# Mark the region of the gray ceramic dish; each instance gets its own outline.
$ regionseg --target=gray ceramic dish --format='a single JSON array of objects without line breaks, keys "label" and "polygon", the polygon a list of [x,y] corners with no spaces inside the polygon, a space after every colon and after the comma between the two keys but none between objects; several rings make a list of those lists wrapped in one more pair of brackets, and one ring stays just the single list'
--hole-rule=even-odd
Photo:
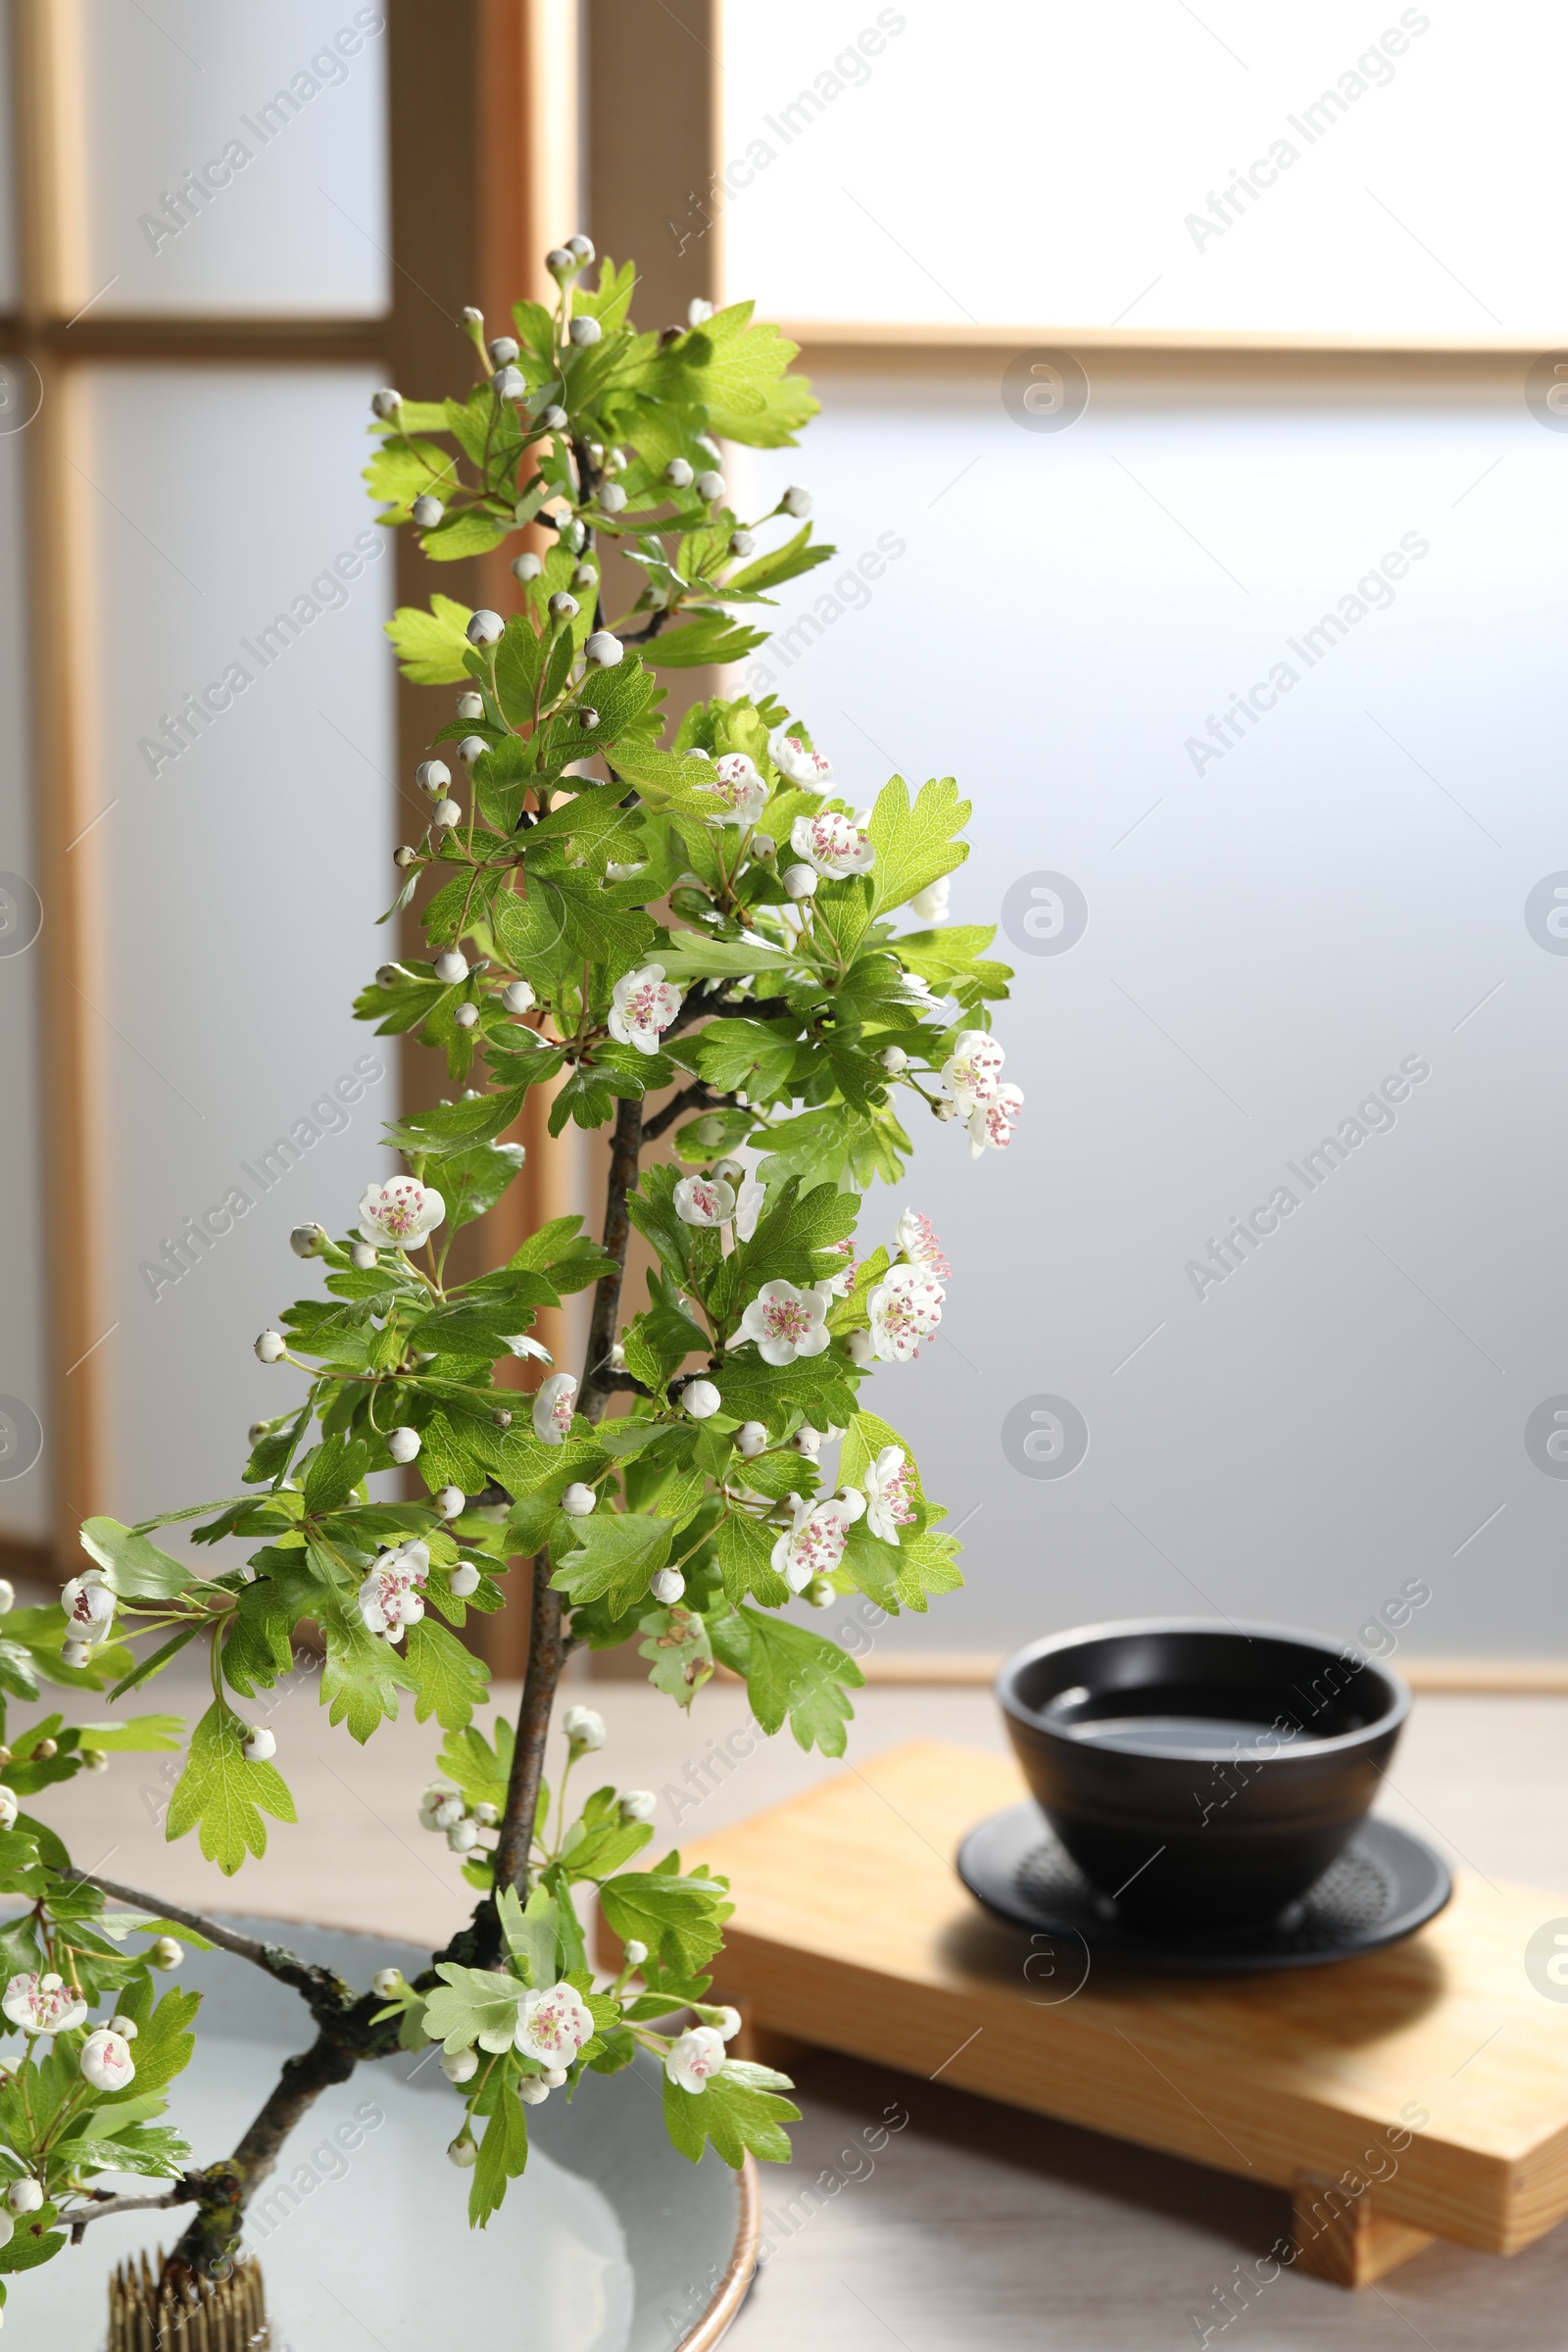
[{"label": "gray ceramic dish", "polygon": [[[760,2213],[755,2170],[734,2174],[710,2150],[696,2167],[670,2147],[663,2129],[660,2070],[648,2059],[614,2079],[587,2076],[570,2107],[559,2094],[530,2113],[531,2163],[484,2232],[469,2233],[466,2213],[467,2182],[443,2153],[462,2110],[430,2052],[361,2067],[350,2082],[324,2095],[286,2145],[282,2163],[254,2205],[246,2243],[262,2262],[277,2352],[437,2352],[438,2347],[486,2344],[531,2352],[710,2352],[738,2313],[755,2267]],[[189,1954],[178,1979],[205,1993],[196,2060],[174,2083],[172,2112],[202,2162],[229,2148],[271,2085],[283,2056],[307,2046],[312,2031],[300,1998],[241,1960],[218,1952]],[[110,2217],[42,2270],[13,2280],[5,2343],[21,2352],[86,2352],[106,2339],[108,2275],[122,2258],[174,2241],[179,2214]],[[429,1956],[401,1943],[309,1927],[237,1919],[233,1925],[272,1936],[361,1984],[386,1965],[416,1973]],[[126,2180],[105,2183],[137,2194],[152,2184]]]}]

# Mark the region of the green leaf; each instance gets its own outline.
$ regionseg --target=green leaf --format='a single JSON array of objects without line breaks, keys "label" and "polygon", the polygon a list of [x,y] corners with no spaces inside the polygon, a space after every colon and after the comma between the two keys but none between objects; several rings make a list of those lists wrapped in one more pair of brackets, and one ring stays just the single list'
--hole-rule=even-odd
[{"label": "green leaf", "polygon": [[335,1437],[327,1438],[304,1459],[303,1491],[307,1511],[313,1517],[322,1516],[347,1502],[368,1474],[371,1457],[368,1446]]},{"label": "green leaf", "polygon": [[962,863],[968,855],[968,845],[955,839],[971,813],[971,804],[960,799],[953,777],[925,783],[911,808],[903,778],[896,776],[882,789],[873,809],[868,832],[877,854],[872,877],[877,910],[904,904],[934,881]]},{"label": "green leaf", "polygon": [[733,573],[723,583],[723,593],[732,594],[738,591],[760,591],[805,573],[830,560],[839,551],[827,544],[810,545],[811,525],[807,522],[791,539]]},{"label": "green leaf", "polygon": [[726,1414],[737,1421],[760,1419],[774,1437],[782,1435],[792,1412],[799,1411],[816,1429],[847,1425],[855,1409],[855,1391],[843,1358],[833,1348],[813,1358],[799,1357],[788,1366],[769,1367],[750,1346],[742,1354],[730,1357],[710,1373]]},{"label": "green leaf", "polygon": [[[41,2208],[20,2221],[11,2239],[0,2251],[0,2276],[14,2276],[36,2268],[52,2259],[67,2243],[66,2233],[53,2228],[59,2217],[57,2207],[47,2201]],[[0,2286],[0,2299],[5,2294]]]},{"label": "green leaf", "polygon": [[177,1750],[183,1742],[184,1720],[171,1715],[152,1714],[108,1724],[84,1724],[79,1727],[81,1747],[103,1751],[149,1751]]},{"label": "green leaf", "polygon": [[792,1018],[776,1023],[746,1018],[718,1019],[706,1025],[695,1040],[699,1073],[714,1091],[727,1093],[742,1090],[754,1100],[764,1100],[784,1090],[796,1059],[799,1024]]},{"label": "green leaf", "polygon": [[744,659],[766,641],[766,632],[734,622],[723,613],[702,612],[691,621],[664,631],[646,647],[647,660],[658,669],[730,663]]},{"label": "green leaf", "polygon": [[514,1887],[507,1886],[498,1890],[496,1901],[500,1921],[509,1950],[521,1969],[528,1984],[535,1987],[547,1986],[556,1982],[559,1941],[559,1908],[555,1899],[542,1886],[532,1888],[525,1908]]},{"label": "green leaf", "polygon": [[194,1571],[113,1518],[97,1517],[86,1520],[81,1529],[81,1544],[104,1572],[106,1583],[123,1599],[171,1598],[198,1581]]},{"label": "green leaf", "polygon": [[439,1962],[435,1972],[442,1982],[427,1997],[424,2024],[432,2040],[441,2040],[449,2054],[474,2045],[498,2054],[512,2047],[518,2013],[526,1988],[515,1976],[469,1968],[457,1963]]},{"label": "green leaf", "polygon": [[346,1722],[352,1738],[364,1744],[385,1717],[397,1717],[399,1689],[413,1687],[415,1679],[409,1664],[392,1644],[375,1640],[355,1611],[351,1614],[335,1594],[318,1603],[318,1617],[324,1638],[326,1653],[321,1685],[321,1702],[328,1706],[331,1724]]},{"label": "green leaf", "polygon": [[514,1750],[514,1729],[502,1714],[496,1715],[494,1746],[476,1726],[449,1734],[439,1754],[442,1771],[473,1805],[482,1802],[494,1805],[500,1814],[505,1808]]},{"label": "green leaf", "polygon": [[460,1731],[468,1725],[475,1707],[483,1702],[489,1690],[489,1669],[445,1628],[427,1616],[410,1629],[406,1638],[408,1666],[417,1690],[416,1717],[422,1723],[433,1713],[445,1731]]},{"label": "green leaf", "polygon": [[689,1707],[715,1668],[706,1620],[700,1613],[677,1604],[667,1609],[660,1608],[639,1619],[639,1631],[646,1637],[639,1645],[639,1654],[653,1662],[649,1679],[655,1688],[673,1697],[684,1709]]},{"label": "green leaf", "polygon": [[[722,1521],[715,1533],[714,1546],[727,1599],[736,1607],[753,1594],[766,1608],[785,1606],[791,1597],[786,1580],[771,1566],[771,1553],[780,1530],[737,1511]],[[785,1493],[805,1485],[799,1474],[804,1465],[793,1455],[788,1466],[789,1480]],[[754,1465],[747,1464],[748,1481]]]},{"label": "green leaf", "polygon": [[814,415],[818,407],[805,379],[784,372],[800,350],[774,324],[751,321],[755,305],[749,301],[726,307],[707,319],[690,339],[691,368],[697,396],[706,406],[712,436],[760,447],[794,446],[794,432]]},{"label": "green leaf", "polygon": [[249,1729],[222,1702],[214,1702],[193,1733],[187,1763],[170,1803],[166,1835],[172,1841],[199,1825],[200,1851],[230,1877],[241,1867],[247,1851],[258,1857],[266,1852],[267,1834],[262,1811],[291,1825],[297,1818],[292,1796],[281,1775],[271,1763],[247,1761],[242,1744]]},{"label": "green leaf", "polygon": [[746,1676],[750,1703],[759,1724],[771,1737],[788,1717],[795,1740],[806,1750],[816,1744],[825,1755],[842,1755],[846,1747],[845,1725],[854,1712],[845,1690],[862,1686],[865,1678],[854,1660],[834,1643],[792,1623],[743,1606],[731,1617],[711,1620],[713,1645],[721,1660]]},{"label": "green leaf", "polygon": [[201,1993],[181,1987],[172,1986],[155,2002],[151,1979],[144,1976],[117,1995],[117,2009],[130,2016],[139,2028],[134,2049],[136,2073],[132,2083],[120,2092],[109,2094],[98,2109],[101,2117],[106,2107],[111,2113],[122,2102],[140,2105],[152,2091],[160,2090],[188,2065],[196,2047],[192,2027],[201,2006]]},{"label": "green leaf", "polygon": [[8,1639],[0,1639],[0,1690],[22,1699],[32,1700],[39,1696],[39,1686],[30,1653],[24,1645]]},{"label": "green leaf", "polygon": [[385,1129],[383,1138],[390,1149],[414,1157],[427,1152],[446,1153],[495,1139],[515,1120],[522,1106],[523,1089],[514,1088],[441,1104],[423,1111],[408,1113]]},{"label": "green leaf", "polygon": [[600,1903],[608,1924],[622,1941],[640,1939],[662,1964],[683,1976],[693,1973],[720,1947],[723,1922],[733,1911],[724,1883],[703,1875],[679,1876],[677,1856],[668,1859],[675,1867],[645,1873],[623,1873],[605,1881],[600,1891]]},{"label": "green leaf", "polygon": [[69,2145],[73,2165],[79,2170],[122,2171],[149,2178],[180,2179],[187,2168],[193,2151],[177,2131],[167,2127],[134,2126],[111,2137],[74,2140]]},{"label": "green leaf", "polygon": [[425,1165],[422,1180],[440,1193],[447,1205],[446,1227],[453,1231],[486,1213],[500,1199],[521,1169],[525,1155],[522,1145],[478,1144],[466,1150],[434,1159]]},{"label": "green leaf", "polygon": [[526,2114],[510,2076],[501,2079],[495,2104],[484,2131],[470,2187],[468,2207],[469,2226],[487,2227],[488,2220],[504,2200],[508,2181],[524,2173],[528,2151]]},{"label": "green leaf", "polygon": [[465,633],[471,610],[441,594],[434,595],[428,612],[416,608],[399,608],[385,627],[398,655],[403,675],[415,684],[432,685],[466,681],[469,673],[466,665],[469,647]]},{"label": "green leaf", "polygon": [[673,1527],[667,1519],[601,1510],[575,1524],[581,1544],[560,1564],[551,1580],[552,1589],[567,1593],[573,1604],[586,1603],[607,1595],[613,1614],[623,1614],[647,1590],[650,1578],[666,1563]]},{"label": "green leaf", "polygon": [[664,2103],[666,2130],[674,2146],[695,2163],[709,2140],[725,2163],[738,2171],[748,2151],[765,2161],[789,2162],[792,2147],[782,2125],[800,2119],[801,2110],[780,2093],[793,2087],[787,2077],[767,2067],[731,2059],[710,2078],[701,2093],[689,2093],[665,2077]]}]

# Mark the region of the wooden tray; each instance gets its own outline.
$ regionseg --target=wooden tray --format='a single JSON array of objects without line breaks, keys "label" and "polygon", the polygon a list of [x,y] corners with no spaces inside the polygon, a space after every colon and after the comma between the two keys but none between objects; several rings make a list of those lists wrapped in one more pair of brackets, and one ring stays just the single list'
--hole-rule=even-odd
[{"label": "wooden tray", "polygon": [[1568,1898],[1460,1876],[1448,1910],[1409,1939],[1379,1954],[1314,1969],[1239,1979],[1157,1978],[1096,1962],[1076,1991],[1085,1958],[989,1919],[956,1880],[953,1856],[973,1824],[1027,1792],[1010,1760],[919,1741],[845,1770],[825,1786],[685,1849],[730,1879],[737,1911],[727,1927],[722,1992],[747,2018],[742,2053],[782,2062],[808,2045],[830,2046],[1293,2191],[1298,2267],[1344,2284],[1366,2284],[1439,2236],[1495,2253],[1515,2253],[1568,2215],[1568,2007],[1539,1993],[1525,1972],[1525,1949],[1538,1928],[1568,1911]]}]

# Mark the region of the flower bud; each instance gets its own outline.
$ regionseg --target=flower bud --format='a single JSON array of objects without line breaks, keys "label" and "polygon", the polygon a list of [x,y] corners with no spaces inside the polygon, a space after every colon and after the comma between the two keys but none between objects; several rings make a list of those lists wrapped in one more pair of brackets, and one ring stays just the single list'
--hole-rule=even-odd
[{"label": "flower bud", "polygon": [[767,860],[775,857],[777,845],[774,837],[764,832],[759,831],[753,834],[750,846],[752,858]]},{"label": "flower bud", "polygon": [[607,514],[614,514],[623,511],[627,504],[627,493],[618,484],[612,482],[601,485],[597,495],[599,508]]},{"label": "flower bud", "polygon": [[391,1998],[401,1990],[407,1982],[402,1971],[394,1966],[376,1972],[372,1978],[372,1990],[383,1999]]},{"label": "flower bud", "polygon": [[477,2162],[477,2144],[469,2134],[466,2133],[454,2139],[448,2146],[447,2153],[449,2160],[460,2169],[469,2169]]},{"label": "flower bud", "polygon": [[469,644],[477,647],[493,644],[503,636],[505,625],[503,617],[491,609],[481,608],[472,612],[466,626],[466,636]]},{"label": "flower bud", "polygon": [[571,319],[567,330],[570,343],[579,348],[589,347],[601,340],[603,331],[598,319],[590,316],[578,316]]},{"label": "flower bud", "polygon": [[480,1801],[472,1807],[472,1817],[482,1827],[495,1827],[500,1818],[497,1806],[487,1801]]},{"label": "flower bud", "polygon": [[78,2064],[82,2077],[94,2089],[114,2093],[123,2088],[134,2079],[135,2069],[127,2042],[111,2028],[99,2028],[89,2034],[80,2051]]},{"label": "flower bud", "polygon": [[808,1605],[821,1610],[831,1605],[836,1596],[835,1588],[828,1578],[821,1576],[812,1579],[806,1588],[804,1595]]},{"label": "flower bud", "polygon": [[596,1491],[593,1487],[581,1482],[574,1482],[566,1487],[561,1498],[561,1508],[565,1514],[575,1517],[585,1517],[592,1514],[596,1507],[598,1498]]},{"label": "flower bud", "polygon": [[466,1506],[466,1496],[461,1488],[454,1486],[445,1486],[433,1497],[434,1506],[442,1520],[454,1520],[461,1516]]},{"label": "flower bud", "polygon": [[587,235],[580,232],[566,239],[566,249],[575,259],[580,266],[591,264],[596,257],[596,251],[592,241]]},{"label": "flower bud", "polygon": [[548,252],[545,258],[547,268],[554,275],[561,276],[571,274],[577,266],[574,256],[564,248],[557,247]]},{"label": "flower bud", "polygon": [[662,1605],[669,1606],[680,1600],[685,1592],[685,1579],[678,1569],[667,1567],[658,1571],[651,1577],[649,1589],[651,1595]]},{"label": "flower bud", "polygon": [[545,2070],[539,2079],[546,2087],[552,2089],[564,2086],[568,2079],[567,2069],[551,2068]]},{"label": "flower bud", "polygon": [[823,1433],[807,1423],[793,1435],[791,1442],[794,1450],[808,1458],[814,1458],[819,1454],[823,1442]]},{"label": "flower bud", "polygon": [[377,1265],[378,1259],[377,1251],[374,1246],[362,1241],[352,1244],[350,1250],[351,1262],[359,1270],[369,1270]]},{"label": "flower bud", "polygon": [[474,2049],[467,2049],[443,2054],[438,2063],[447,2080],[457,2085],[467,2082],[478,2072],[478,2056]]},{"label": "flower bud", "polygon": [[468,1819],[463,1819],[453,1824],[446,1832],[448,1847],[458,1853],[469,1852],[477,1846],[479,1835],[477,1824]]},{"label": "flower bud", "polygon": [[520,1016],[533,1007],[536,1002],[535,992],[526,980],[517,980],[508,984],[501,992],[501,1003],[510,1013]]},{"label": "flower bud", "polygon": [[726,487],[723,476],[715,470],[710,469],[697,475],[695,487],[700,498],[711,504],[722,503],[726,494]]},{"label": "flower bud", "polygon": [[688,306],[688,322],[690,327],[695,327],[705,322],[714,315],[714,306],[711,301],[701,297],[693,297]]},{"label": "flower bud", "polygon": [[566,411],[559,406],[552,404],[541,413],[540,422],[549,429],[558,432],[565,428],[569,422]]},{"label": "flower bud", "polygon": [[51,1761],[59,1754],[58,1742],[52,1737],[46,1736],[36,1741],[31,1751],[33,1758],[44,1761]]},{"label": "flower bud", "polygon": [[593,731],[600,725],[600,712],[590,706],[580,706],[576,713],[576,724],[585,731]]},{"label": "flower bud", "polygon": [[780,510],[794,517],[803,518],[810,514],[812,504],[811,494],[804,488],[792,485],[786,489],[780,501]]},{"label": "flower bud", "polygon": [[471,767],[479,758],[487,754],[491,748],[484,736],[470,735],[460,740],[457,749],[459,760],[466,766]]},{"label": "flower bud", "polygon": [[514,575],[519,582],[528,583],[540,577],[543,570],[543,562],[537,554],[525,553],[515,558],[510,566]]},{"label": "flower bud", "polygon": [[265,1363],[271,1363],[280,1360],[286,1352],[286,1343],[281,1334],[274,1329],[263,1331],[254,1344],[254,1351],[259,1360]]},{"label": "flower bud", "polygon": [[884,1071],[891,1075],[898,1075],[907,1067],[908,1055],[905,1050],[896,1046],[891,1046],[883,1050],[878,1058]]},{"label": "flower bud", "polygon": [[584,524],[574,516],[567,514],[557,522],[558,536],[562,545],[571,552],[580,552],[585,543],[586,533]]},{"label": "flower bud", "polygon": [[420,1449],[421,1441],[418,1432],[410,1426],[404,1425],[393,1429],[386,1439],[387,1447],[393,1461],[401,1465],[411,1462],[416,1457]]},{"label": "flower bud", "polygon": [[483,327],[484,315],[481,309],[473,306],[466,306],[459,315],[464,325]]},{"label": "flower bud", "polygon": [[381,388],[372,395],[370,404],[373,414],[382,420],[394,420],[403,404],[403,397],[399,391],[391,388]]},{"label": "flower bud", "polygon": [[422,529],[430,529],[440,523],[445,514],[445,504],[433,494],[423,493],[415,498],[410,508],[411,517],[415,524]]},{"label": "flower bud", "polygon": [[466,1599],[477,1590],[480,1582],[480,1571],[470,1563],[464,1562],[453,1570],[449,1579],[449,1589],[453,1596],[460,1599]]},{"label": "flower bud", "polygon": [[16,2216],[37,2211],[45,2201],[42,2186],[34,2178],[24,2176],[14,2180],[7,2191],[6,2200],[10,2212]]},{"label": "flower bud", "polygon": [[851,1362],[862,1368],[869,1368],[875,1360],[874,1344],[868,1330],[860,1329],[850,1333],[847,1342],[847,1348]]},{"label": "flower bud", "polygon": [[327,1244],[328,1238],[324,1230],[318,1223],[309,1222],[295,1227],[290,1231],[289,1244],[294,1253],[302,1258],[308,1258],[319,1255]]},{"label": "flower bud", "polygon": [[501,336],[491,340],[487,346],[489,356],[496,367],[501,368],[516,360],[519,355],[519,346],[516,340],[509,336]]},{"label": "flower bud", "polygon": [[492,379],[492,388],[502,401],[514,401],[522,399],[527,391],[526,380],[520,370],[510,365],[499,369]]},{"label": "flower bud", "polygon": [[454,1024],[463,1030],[472,1029],[479,1021],[479,1012],[477,1006],[470,1003],[463,1003],[454,1009]]},{"label": "flower bud", "polygon": [[431,814],[431,828],[437,831],[451,830],[461,825],[463,812],[461,805],[456,801],[447,797],[436,804]]},{"label": "flower bud", "polygon": [[150,1948],[148,1957],[152,1965],[160,1970],[171,1971],[178,1969],[184,1959],[184,1949],[177,1939],[171,1936],[163,1936],[158,1938]]},{"label": "flower bud", "polygon": [[418,852],[404,844],[394,852],[394,864],[401,870],[407,870],[418,863]]},{"label": "flower bud", "polygon": [[461,1795],[449,1790],[442,1795],[431,1809],[431,1819],[434,1827],[444,1833],[466,1817],[466,1806]]},{"label": "flower bud", "polygon": [[679,1401],[684,1410],[694,1419],[705,1420],[718,1411],[722,1401],[719,1392],[711,1382],[701,1378],[688,1381],[681,1392]]},{"label": "flower bud", "polygon": [[7,1614],[15,1604],[15,1589],[8,1579],[0,1578],[0,1615]]},{"label": "flower bud", "polygon": [[[444,760],[432,760],[420,763],[416,771],[416,784],[431,799],[441,799],[451,782],[451,771]],[[477,697],[466,698],[475,701],[479,706],[471,715],[482,715],[482,699]]]},{"label": "flower bud", "polygon": [[605,1745],[606,1729],[603,1719],[595,1710],[579,1704],[567,1708],[562,1719],[562,1729],[569,1743],[581,1752],[597,1751]]},{"label": "flower bud", "polygon": [[87,1641],[69,1637],[62,1645],[62,1662],[67,1668],[77,1669],[85,1668],[89,1662],[91,1654],[91,1644]]},{"label": "flower bud", "polygon": [[671,486],[680,489],[690,486],[694,478],[692,466],[685,459],[677,457],[671,460],[663,470],[663,480]]},{"label": "flower bud", "polygon": [[622,1792],[619,1798],[619,1807],[624,1823],[648,1824],[654,1819],[657,1808],[657,1794],[650,1790],[628,1790]]},{"label": "flower bud", "polygon": [[648,1946],[639,1939],[633,1938],[627,1940],[623,1946],[623,1961],[626,1968],[634,1969],[642,1966],[648,1958]]},{"label": "flower bud", "polygon": [[517,2082],[517,2095],[524,2105],[532,2106],[543,2103],[549,2097],[549,2087],[542,2077],[524,2077]]},{"label": "flower bud", "polygon": [[592,633],[587,639],[584,649],[585,659],[590,665],[606,668],[617,665],[623,657],[624,648],[620,640],[609,631],[600,630]]},{"label": "flower bud", "polygon": [[952,1097],[945,1097],[931,1103],[932,1113],[939,1121],[949,1122],[958,1115],[958,1105]]},{"label": "flower bud", "polygon": [[243,1741],[243,1753],[248,1762],[269,1762],[276,1754],[276,1739],[271,1731],[264,1727],[254,1727]]},{"label": "flower bud", "polygon": [[567,592],[560,591],[550,597],[548,605],[550,615],[558,621],[569,620],[578,614],[580,608],[577,600]]},{"label": "flower bud", "polygon": [[452,985],[464,982],[469,977],[469,967],[464,955],[458,949],[447,949],[436,956],[433,967],[435,976],[445,984]]},{"label": "flower bud", "polygon": [[754,552],[756,544],[755,534],[750,530],[738,529],[731,534],[730,551],[733,556],[742,558],[750,556]]},{"label": "flower bud", "polygon": [[812,897],[818,888],[818,876],[813,867],[804,863],[796,863],[786,868],[781,878],[791,900],[800,901]]}]

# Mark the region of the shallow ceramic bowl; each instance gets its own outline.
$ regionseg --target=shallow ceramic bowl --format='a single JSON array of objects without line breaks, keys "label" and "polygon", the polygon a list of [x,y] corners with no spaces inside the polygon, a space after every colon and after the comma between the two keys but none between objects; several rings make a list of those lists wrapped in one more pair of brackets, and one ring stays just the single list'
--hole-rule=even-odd
[{"label": "shallow ceramic bowl", "polygon": [[[262,2262],[275,2352],[431,2352],[487,2344],[517,2352],[700,2352],[718,2343],[742,2302],[755,2263],[760,2208],[754,2172],[734,2174],[710,2150],[696,2167],[672,2149],[664,2133],[659,2069],[647,2059],[614,2079],[588,2075],[570,2106],[559,2094],[529,2113],[530,2164],[483,2233],[468,2231],[466,2211],[468,2180],[444,2156],[463,2110],[430,2052],[363,2065],[349,2082],[324,2093],[286,2144],[279,2167],[252,2206],[245,2244]],[[218,1952],[189,1954],[179,1977],[205,1993],[195,2061],[173,2085],[171,2116],[203,2163],[230,2149],[273,2083],[283,2057],[308,2045],[313,2030],[301,1999],[242,1960]],[[108,2275],[123,2256],[174,2242],[184,2211],[108,2218],[43,2269],[13,2280],[5,2343],[24,2352],[89,2352],[106,2340]],[[235,1920],[364,1985],[383,1966],[416,1974],[429,1955],[398,1942],[307,1927]],[[105,2184],[138,2194],[157,2184],[106,2178]]]},{"label": "shallow ceramic bowl", "polygon": [[1273,1920],[1329,1869],[1373,1802],[1411,1702],[1401,1679],[1319,1637],[1267,1626],[1152,1618],[1081,1628],[1035,1642],[1006,1660],[996,1686],[1006,1726],[1034,1796],[1077,1866],[1128,1924],[1196,1936],[1230,1935]]}]

